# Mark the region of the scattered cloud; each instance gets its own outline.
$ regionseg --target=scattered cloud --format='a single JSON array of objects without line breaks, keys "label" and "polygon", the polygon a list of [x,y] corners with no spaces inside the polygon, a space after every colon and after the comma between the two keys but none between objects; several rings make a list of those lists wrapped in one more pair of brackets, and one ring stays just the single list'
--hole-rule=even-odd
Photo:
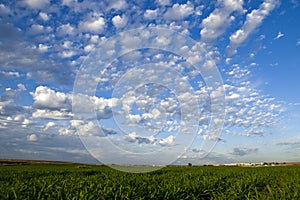
[{"label": "scattered cloud", "polygon": [[65,94],[61,92],[56,92],[53,90],[45,86],[38,86],[34,92],[31,92],[32,97],[33,95],[34,102],[33,106],[38,109],[42,109],[57,110],[63,109],[70,110],[71,96]]},{"label": "scattered cloud", "polygon": [[[107,137],[122,144],[128,143],[132,146],[171,147],[176,146],[176,132],[181,131],[188,134],[191,130],[181,128],[192,119],[200,126],[196,141],[226,141],[215,133],[207,133],[210,121],[211,107],[211,99],[220,96],[220,90],[211,88],[205,85],[203,80],[197,80],[197,75],[192,68],[186,67],[178,55],[168,55],[161,52],[139,51],[125,55],[100,73],[92,73],[88,82],[99,82],[98,89],[107,94],[126,72],[127,68],[120,68],[124,66],[140,69],[126,74],[131,81],[122,83],[126,92],[116,97],[76,94],[71,93],[76,74],[92,49],[120,30],[143,25],[168,28],[197,38],[201,35],[199,44],[214,42],[229,29],[232,22],[247,12],[246,19],[242,27],[229,38],[228,52],[234,52],[262,22],[265,17],[274,9],[278,1],[274,0],[265,0],[258,9],[247,11],[243,10],[244,0],[218,1],[208,9],[200,2],[173,3],[168,0],[156,0],[152,6],[145,8],[141,3],[122,0],[107,0],[96,3],[75,0],[47,1],[26,0],[20,3],[0,3],[0,39],[0,129],[6,145],[17,138],[20,143],[41,145],[47,156],[48,150],[74,156],[77,147],[72,142],[76,136],[91,136]],[[281,105],[255,88],[250,80],[252,67],[260,65],[254,60],[254,53],[250,53],[251,63],[236,65],[233,58],[226,58],[226,66],[221,73],[224,78],[224,86],[226,90],[225,106],[226,116],[224,123],[225,132],[232,135],[259,136],[265,135],[269,127],[274,125],[280,113]],[[203,69],[208,71],[214,68],[222,58],[223,51],[222,47],[211,50],[204,46],[212,60],[205,62]],[[157,74],[161,75],[160,79],[178,89],[176,95],[163,87],[151,85],[141,86],[136,84],[138,80],[157,81]],[[143,43],[143,38],[129,37],[122,40],[126,47],[135,47]],[[257,149],[235,148],[229,153],[242,156],[257,152]],[[187,58],[188,62],[200,62],[205,58],[190,51]],[[167,34],[155,39],[160,44],[169,46],[171,41]],[[211,154],[206,160],[215,161],[230,160],[219,154]],[[41,152],[33,147],[18,148],[20,154]],[[178,71],[183,77],[174,77],[171,71],[163,71],[162,66]],[[194,91],[189,93],[186,86],[189,79],[194,81]],[[140,63],[150,63],[153,68],[142,71]],[[199,155],[205,152],[197,146],[190,151]],[[119,120],[120,129],[114,128],[113,117]],[[211,123],[215,126],[223,122],[215,118]],[[108,49],[112,55],[115,51],[113,43]],[[186,46],[179,50],[186,53],[190,50]],[[143,135],[142,130],[147,130],[153,134]],[[57,141],[61,141],[60,147],[55,150]],[[284,36],[280,31],[276,38]],[[128,134],[122,135],[122,127]],[[199,108],[201,116],[195,111]],[[22,134],[27,131],[27,137]],[[195,107],[195,102],[200,104]],[[175,41],[179,44],[183,41]]]},{"label": "scattered cloud", "polygon": [[102,33],[104,31],[106,23],[104,17],[101,16],[99,17],[94,16],[93,18],[88,20],[79,22],[79,30],[83,31],[84,32],[88,32],[98,34]]},{"label": "scattered cloud", "polygon": [[231,14],[236,11],[242,12],[243,0],[237,0],[231,1],[227,0],[223,2],[221,1],[218,2],[222,2],[209,16],[202,21],[201,26],[202,28],[200,32],[201,38],[202,41],[207,42],[212,42],[216,39],[222,34],[226,31],[226,29],[234,19],[234,18]]},{"label": "scattered cloud", "polygon": [[158,15],[159,10],[157,9],[153,10],[147,9],[149,10],[146,10],[144,14],[144,18],[151,20],[156,19]]},{"label": "scattered cloud", "polygon": [[128,20],[126,16],[125,15],[119,16],[121,15],[118,15],[114,17],[113,16],[112,21],[113,25],[117,28],[124,28],[122,27],[126,26]]},{"label": "scattered cloud", "polygon": [[24,0],[25,3],[30,7],[36,9],[40,9],[44,8],[48,5],[50,4],[50,0]]},{"label": "scattered cloud", "polygon": [[259,7],[258,9],[255,9],[246,15],[246,20],[241,28],[239,29],[230,36],[230,43],[227,47],[227,57],[229,57],[236,53],[236,49],[243,43],[247,40],[251,33],[252,34],[256,29],[256,28],[260,26],[262,22],[269,14],[279,3],[279,1],[277,0],[265,0]]},{"label": "scattered cloud", "polygon": [[285,35],[281,32],[280,31],[274,39],[275,40],[276,40],[284,36]]},{"label": "scattered cloud", "polygon": [[126,0],[108,0],[109,4],[109,8],[111,9],[122,10],[126,9],[128,7],[128,3],[127,5]]},{"label": "scattered cloud", "polygon": [[258,148],[241,148],[235,147],[237,148],[233,148],[230,152],[231,155],[238,156],[245,156],[250,154],[254,154],[258,152]]},{"label": "scattered cloud", "polygon": [[187,17],[193,13],[194,12],[194,8],[193,4],[189,1],[188,0],[187,4],[177,4],[179,3],[174,4],[171,8],[170,7],[164,15],[164,18],[168,20],[181,20]]},{"label": "scattered cloud", "polygon": [[69,23],[65,24],[64,24],[58,27],[57,30],[57,34],[58,36],[73,35],[75,34],[75,28]]},{"label": "scattered cloud", "polygon": [[40,12],[39,15],[40,18],[45,21],[48,21],[50,18],[48,14],[44,12]]},{"label": "scattered cloud", "polygon": [[170,0],[156,0],[156,3],[163,6],[170,5],[171,4]]},{"label": "scattered cloud", "polygon": [[36,134],[32,134],[27,136],[27,140],[30,141],[34,142],[37,141],[37,135]]},{"label": "scattered cloud", "polygon": [[53,122],[52,121],[48,122],[44,127],[45,132],[46,131],[50,128],[55,126],[56,124]]}]

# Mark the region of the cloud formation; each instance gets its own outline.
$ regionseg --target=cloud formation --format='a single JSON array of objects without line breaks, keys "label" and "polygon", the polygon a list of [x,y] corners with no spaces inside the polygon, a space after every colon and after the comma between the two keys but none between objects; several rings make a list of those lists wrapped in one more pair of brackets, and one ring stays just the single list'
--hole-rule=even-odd
[{"label": "cloud formation", "polygon": [[258,27],[262,24],[263,21],[275,7],[279,4],[279,0],[265,0],[259,7],[258,9],[255,9],[246,15],[246,20],[241,28],[234,33],[230,36],[230,43],[227,47],[227,57],[229,57],[236,53],[236,49],[243,43],[246,41],[250,34],[252,34],[256,29]]},{"label": "cloud formation", "polygon": [[[76,151],[77,145],[72,146],[76,136],[94,136],[102,139],[107,138],[119,145],[129,144],[134,147],[169,148],[178,146],[177,133],[192,133],[187,124],[192,120],[199,128],[195,142],[191,149],[192,153],[204,154],[199,145],[206,141],[228,142],[218,135],[220,130],[213,128],[223,125],[223,120],[211,118],[213,99],[221,97],[223,86],[212,88],[207,86],[204,80],[198,77],[202,75],[184,62],[197,63],[209,58],[200,69],[208,73],[222,63],[222,56],[229,38],[227,52],[229,56],[250,36],[277,5],[277,0],[265,0],[257,9],[249,10],[243,0],[232,0],[219,1],[207,7],[202,1],[174,3],[168,0],[155,0],[150,7],[139,1],[108,0],[97,2],[68,0],[58,1],[47,1],[26,0],[15,2],[5,1],[0,4],[0,85],[0,126],[2,143],[6,145],[19,141],[20,145],[28,144],[21,148],[15,148],[20,154],[44,152],[46,156],[49,149],[53,152],[64,152],[75,157],[76,153],[86,156],[86,152]],[[267,133],[269,127],[274,125],[281,111],[281,105],[274,99],[257,90],[251,80],[251,69],[247,68],[247,64],[229,65],[233,61],[229,59],[225,67],[220,65],[221,74],[224,78],[226,95],[225,102],[226,117],[224,122],[224,133],[235,135],[239,134],[247,136],[261,136]],[[173,41],[171,36],[162,31],[159,37],[154,40],[157,47],[177,45],[178,51],[187,56],[186,60],[175,54],[145,49],[127,52],[115,61],[103,70],[91,73],[82,85],[97,83],[97,93],[89,95],[72,93],[75,77],[81,66],[99,45],[122,30],[136,28],[142,26],[165,28],[193,37],[208,55],[200,55],[194,47],[180,46],[184,40]],[[122,45],[130,49],[140,46],[146,40],[147,32],[141,37],[122,37]],[[239,25],[245,14],[246,19],[241,28],[229,37],[234,20]],[[117,50],[117,45],[112,43],[105,47],[107,55],[113,55]],[[117,83],[122,85],[119,95],[113,97],[108,95]],[[240,154],[255,153],[255,149],[233,149],[232,154]],[[207,47],[203,43],[215,44],[221,37],[223,43],[219,48]],[[166,87],[152,83],[158,80],[171,84]],[[149,80],[146,85],[137,84],[139,80]],[[215,154],[210,159],[222,160],[220,155]],[[131,81],[120,81],[124,76]],[[250,66],[259,66],[254,60]],[[276,39],[284,36],[280,31]],[[208,76],[206,80],[214,79]],[[212,130],[208,132],[211,123]]]},{"label": "cloud formation", "polygon": [[245,156],[249,154],[254,154],[258,152],[258,149],[256,148],[241,148],[235,147],[237,148],[233,148],[231,152],[229,153],[235,156]]},{"label": "cloud formation", "polygon": [[202,28],[200,32],[201,38],[202,41],[207,42],[212,42],[216,40],[220,35],[224,33],[230,24],[234,19],[234,18],[231,14],[234,12],[242,12],[243,10],[243,0],[235,0],[233,1],[227,0],[225,1],[218,1],[218,7],[206,18],[202,20],[201,26]]}]

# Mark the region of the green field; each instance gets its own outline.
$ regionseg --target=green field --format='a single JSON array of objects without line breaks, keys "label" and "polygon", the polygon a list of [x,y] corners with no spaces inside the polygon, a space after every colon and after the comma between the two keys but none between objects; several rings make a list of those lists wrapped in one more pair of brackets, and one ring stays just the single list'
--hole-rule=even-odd
[{"label": "green field", "polygon": [[81,167],[75,164],[34,164],[30,165],[8,166],[0,166],[0,199],[300,199],[300,167],[295,166],[273,167],[215,167],[211,166],[203,167],[168,167],[160,170],[147,173],[136,174],[117,171],[105,166],[91,166]]}]

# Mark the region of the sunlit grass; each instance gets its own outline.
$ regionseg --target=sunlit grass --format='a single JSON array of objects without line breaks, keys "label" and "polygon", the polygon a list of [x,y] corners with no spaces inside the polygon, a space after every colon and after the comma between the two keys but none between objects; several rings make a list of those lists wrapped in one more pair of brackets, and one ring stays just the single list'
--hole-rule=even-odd
[{"label": "sunlit grass", "polygon": [[0,166],[0,199],[300,199],[300,167],[295,166],[275,167],[261,167],[253,168],[231,167],[169,167],[148,173],[127,173],[115,170],[105,166],[66,164],[55,165],[47,164],[35,165],[9,166]]}]

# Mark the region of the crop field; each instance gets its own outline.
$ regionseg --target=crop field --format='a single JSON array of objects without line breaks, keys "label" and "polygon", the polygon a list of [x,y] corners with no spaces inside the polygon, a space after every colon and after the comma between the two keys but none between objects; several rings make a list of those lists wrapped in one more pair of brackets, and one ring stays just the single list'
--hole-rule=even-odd
[{"label": "crop field", "polygon": [[29,165],[0,166],[0,199],[300,199],[300,166],[254,167],[216,167],[212,166],[200,167],[195,166],[191,167],[168,167],[148,173],[127,173],[115,170],[105,166],[68,164],[33,164]]}]

